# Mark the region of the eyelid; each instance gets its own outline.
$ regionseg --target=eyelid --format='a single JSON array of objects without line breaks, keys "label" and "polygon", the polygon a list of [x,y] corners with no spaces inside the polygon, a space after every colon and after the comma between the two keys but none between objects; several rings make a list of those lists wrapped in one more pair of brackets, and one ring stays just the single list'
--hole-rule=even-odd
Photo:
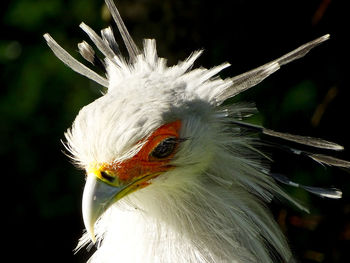
[{"label": "eyelid", "polygon": [[184,142],[188,140],[190,138],[179,138],[171,136],[167,137],[166,137],[153,147],[149,154],[151,154],[155,148],[157,148],[159,145],[160,144],[166,140],[172,138],[170,139],[174,139],[174,142],[168,142],[171,143],[176,143],[176,144]]},{"label": "eyelid", "polygon": [[170,137],[166,137],[160,141],[159,142],[159,143],[155,145],[152,149],[149,154],[151,155],[154,150],[155,149],[163,142],[166,140],[171,138],[174,139],[174,142],[172,142],[178,144],[186,141],[190,138],[179,138],[172,136],[168,136]]}]

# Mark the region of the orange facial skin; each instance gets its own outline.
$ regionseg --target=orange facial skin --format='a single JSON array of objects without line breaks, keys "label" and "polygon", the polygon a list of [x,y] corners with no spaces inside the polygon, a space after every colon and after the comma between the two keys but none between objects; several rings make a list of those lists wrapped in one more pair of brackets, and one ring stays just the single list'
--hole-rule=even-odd
[{"label": "orange facial skin", "polygon": [[[171,138],[179,139],[179,134],[181,127],[181,121],[179,120],[173,122],[163,125],[156,130],[146,139],[140,140],[142,141],[146,140],[146,142],[139,152],[133,157],[120,163],[104,164],[98,169],[100,172],[100,179],[112,185],[119,186],[127,185],[136,181],[140,178],[148,177],[150,174],[150,179],[156,177],[161,173],[167,171],[173,167],[169,163],[175,154],[177,146],[176,144],[175,150],[168,156],[164,158],[156,158],[150,154],[164,139]],[[141,188],[150,185],[148,181],[141,180],[137,187]],[[106,180],[103,176],[103,174],[107,174],[110,180]]]}]

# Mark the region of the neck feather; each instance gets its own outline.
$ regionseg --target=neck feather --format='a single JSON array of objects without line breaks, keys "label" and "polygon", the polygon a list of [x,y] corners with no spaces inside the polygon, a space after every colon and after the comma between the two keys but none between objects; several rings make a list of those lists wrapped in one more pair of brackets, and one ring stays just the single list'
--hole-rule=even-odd
[{"label": "neck feather", "polygon": [[[161,180],[118,203],[107,212],[98,223],[96,231],[103,239],[99,248],[92,258],[92,262],[134,262],[270,262],[277,258],[270,251],[275,250],[275,254],[286,262],[290,261],[291,255],[284,237],[268,210],[261,199],[270,197],[278,187],[268,178],[256,179],[256,185],[246,186],[239,178],[243,176],[233,160],[226,160],[235,167],[227,167],[226,171],[210,169],[186,181],[182,181],[182,187],[176,187],[167,180]],[[263,192],[259,198],[249,187],[260,187]],[[82,238],[81,244],[86,243],[86,236]],[[258,170],[252,169],[256,174]]]}]

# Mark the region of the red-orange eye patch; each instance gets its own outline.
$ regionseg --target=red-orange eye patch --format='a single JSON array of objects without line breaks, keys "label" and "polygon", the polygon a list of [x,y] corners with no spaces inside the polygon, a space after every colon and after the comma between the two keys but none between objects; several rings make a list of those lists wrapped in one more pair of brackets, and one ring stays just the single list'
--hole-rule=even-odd
[{"label": "red-orange eye patch", "polygon": [[133,157],[120,163],[116,163],[109,165],[103,165],[100,169],[101,172],[107,171],[109,175],[113,174],[119,183],[127,184],[145,176],[154,174],[156,177],[160,173],[168,170],[172,167],[169,163],[175,154],[179,141],[179,134],[181,127],[181,121],[179,120],[163,125],[156,130],[147,138],[141,141],[147,140],[146,142],[137,154]]}]

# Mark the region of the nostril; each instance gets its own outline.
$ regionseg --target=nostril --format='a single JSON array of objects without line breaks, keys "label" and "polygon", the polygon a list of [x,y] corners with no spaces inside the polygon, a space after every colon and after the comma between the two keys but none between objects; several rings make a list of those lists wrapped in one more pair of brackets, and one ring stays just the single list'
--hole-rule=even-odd
[{"label": "nostril", "polygon": [[105,171],[101,171],[100,173],[102,178],[106,179],[107,181],[112,182],[114,181],[115,177],[109,174]]}]

